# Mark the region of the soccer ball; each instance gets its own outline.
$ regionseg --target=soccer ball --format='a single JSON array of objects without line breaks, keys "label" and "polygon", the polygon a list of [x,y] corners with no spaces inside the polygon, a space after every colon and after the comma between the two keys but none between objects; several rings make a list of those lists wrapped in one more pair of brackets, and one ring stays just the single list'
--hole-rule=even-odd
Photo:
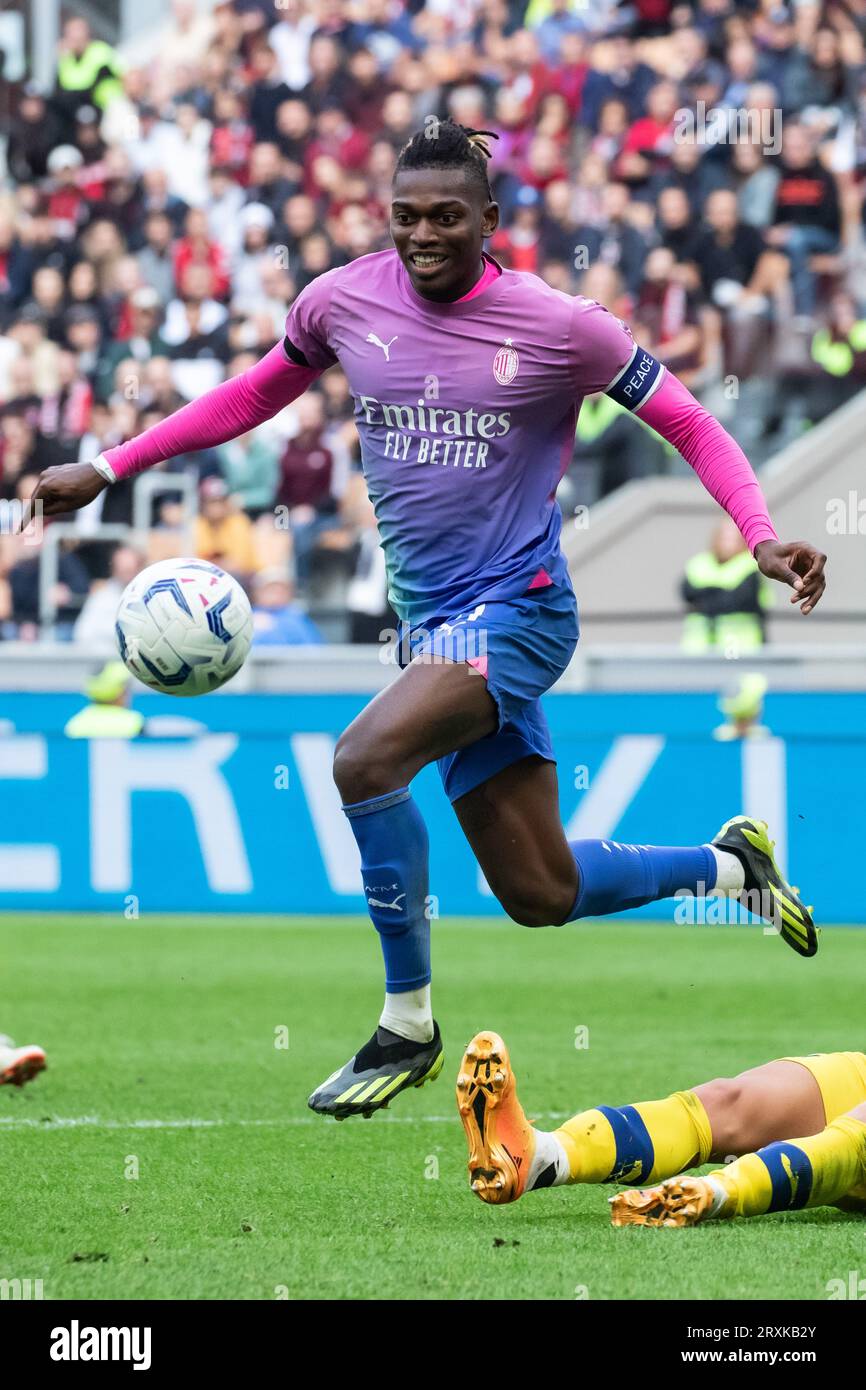
[{"label": "soccer ball", "polygon": [[192,696],[218,689],[237,673],[249,652],[253,627],[250,603],[238,581],[215,565],[199,559],[174,559],[153,564],[137,575],[125,589],[118,609],[115,628],[121,658],[133,675],[151,688],[170,695]]}]

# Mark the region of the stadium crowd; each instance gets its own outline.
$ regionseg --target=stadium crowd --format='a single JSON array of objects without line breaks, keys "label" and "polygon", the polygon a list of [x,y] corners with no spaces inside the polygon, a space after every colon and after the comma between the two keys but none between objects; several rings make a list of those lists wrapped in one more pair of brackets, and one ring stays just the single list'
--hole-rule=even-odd
[{"label": "stadium crowd", "polygon": [[[227,0],[214,6],[174,0],[170,20],[121,56],[76,17],[65,22],[52,90],[24,83],[11,105],[0,199],[0,500],[29,497],[38,471],[50,463],[91,458],[251,363],[280,337],[288,304],[317,274],[388,245],[389,188],[397,151],[430,114],[495,131],[490,177],[503,221],[489,248],[501,263],[603,302],[723,420],[756,463],[860,389],[866,375],[866,261],[862,223],[866,149],[866,0],[633,0]],[[141,526],[123,544],[98,537],[97,524],[133,522],[133,483],[117,483],[77,518],[49,596],[55,634],[109,641],[117,594],[142,564],[189,549],[221,563],[250,586],[260,642],[289,642],[331,636],[373,641],[388,619],[383,562],[364,489],[348,384],[336,368],[272,423],[229,445],[162,464]],[[585,403],[562,493],[563,506],[592,502],[631,477],[684,465],[653,435],[603,396]],[[32,639],[40,633],[39,547],[4,528],[0,541],[0,633]]]}]

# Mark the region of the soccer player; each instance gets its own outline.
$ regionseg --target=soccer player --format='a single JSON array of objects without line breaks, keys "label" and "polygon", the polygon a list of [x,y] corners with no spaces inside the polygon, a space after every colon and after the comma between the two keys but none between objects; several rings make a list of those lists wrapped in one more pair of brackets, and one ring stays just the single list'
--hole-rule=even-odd
[{"label": "soccer player", "polygon": [[[468,1141],[470,1186],[483,1201],[496,1205],[515,1201],[529,1191],[565,1184],[614,1182],[653,1185],[642,1190],[621,1192],[610,1199],[613,1225],[683,1226],[718,1217],[750,1215],[831,1204],[866,1211],[866,1054],[852,1052],[775,1059],[731,1079],[717,1079],[658,1100],[619,1106],[602,1105],[580,1112],[551,1133],[533,1128],[521,1107],[507,1047],[499,1035],[486,1030],[475,1036],[464,1054],[457,1082],[458,1109]],[[706,1177],[674,1175],[707,1162],[729,1162]]]},{"label": "soccer player", "polygon": [[33,1078],[46,1068],[46,1056],[43,1049],[35,1045],[17,1047],[10,1037],[0,1034],[0,1085],[11,1084],[20,1087]]},{"label": "soccer player", "polygon": [[604,390],[674,444],[739,527],[763,574],[789,585],[803,614],[811,613],[823,593],[825,556],[805,541],[779,542],[757,481],[737,445],[662,364],[636,345],[627,327],[597,303],[554,290],[531,274],[504,270],[482,248],[500,220],[487,177],[485,133],[433,118],[401,150],[395,172],[389,227],[395,249],[367,255],[321,275],[298,295],[288,314],[285,338],[252,368],[92,462],[46,469],[34,493],[48,516],[81,507],[114,481],[179,453],[216,445],[250,430],[291,402],[334,363],[342,365],[354,398],[364,471],[385,552],[392,603],[406,630],[397,653],[403,672],[365,708],[338,740],[333,774],[361,854],[364,894],[385,958],[386,996],[379,1024],[366,1044],[315,1091],[308,1103],[324,1115],[368,1115],[442,1069],[442,1041],[431,1011],[427,832],[409,786],[422,767],[437,761],[444,787],[490,887],[510,917],[527,926],[559,925],[687,892],[762,895],[764,914],[798,953],[812,955],[818,943],[810,912],[776,867],[765,826],[740,817],[728,822],[710,844],[672,848],[589,840],[568,843],[561,823],[553,750],[539,698],[566,669],[578,641],[577,605],[560,545],[561,516],[554,493],[572,451],[577,414],[584,396]]}]

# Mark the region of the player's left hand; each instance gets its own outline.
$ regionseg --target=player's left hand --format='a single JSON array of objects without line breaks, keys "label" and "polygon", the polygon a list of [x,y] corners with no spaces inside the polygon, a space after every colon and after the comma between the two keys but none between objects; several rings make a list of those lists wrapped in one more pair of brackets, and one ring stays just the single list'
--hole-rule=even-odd
[{"label": "player's left hand", "polygon": [[792,603],[801,605],[801,612],[805,615],[811,612],[819,601],[825,588],[824,568],[827,556],[805,541],[783,542],[765,540],[755,547],[754,557],[761,573],[768,577],[789,585],[796,591],[791,597]]},{"label": "player's left hand", "polygon": [[25,512],[25,525],[35,513],[35,503],[40,502],[43,516],[53,516],[77,510],[93,501],[108,485],[106,479],[99,474],[90,462],[74,463],[49,466],[40,473],[36,486]]}]

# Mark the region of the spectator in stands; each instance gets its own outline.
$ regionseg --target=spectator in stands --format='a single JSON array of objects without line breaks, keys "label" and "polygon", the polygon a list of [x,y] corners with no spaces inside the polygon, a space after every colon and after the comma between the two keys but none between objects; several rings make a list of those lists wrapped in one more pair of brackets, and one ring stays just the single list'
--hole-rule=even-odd
[{"label": "spectator in stands", "polygon": [[291,582],[282,569],[261,570],[252,581],[253,645],[258,646],[289,646],[322,644],[322,636],[316,626],[294,598]]},{"label": "spectator in stands", "polygon": [[230,289],[230,277],[223,248],[209,236],[206,213],[200,208],[191,208],[186,215],[184,226],[184,234],[175,245],[173,256],[175,285],[182,296],[187,292],[187,278],[191,267],[205,267],[209,272],[209,294],[217,301],[224,301]]},{"label": "spectator in stands", "polygon": [[811,262],[812,256],[835,252],[839,244],[841,217],[836,181],[816,157],[814,136],[801,124],[789,122],[785,126],[773,224],[766,234],[768,243],[781,249],[789,257],[796,312],[802,316],[810,316],[816,308],[816,274]]},{"label": "spectator in stands", "polygon": [[596,225],[584,225],[578,228],[574,238],[576,246],[584,250],[586,259],[581,262],[582,267],[599,261],[610,266],[620,273],[629,292],[636,296],[640,290],[647,252],[646,241],[628,219],[630,196],[628,185],[620,182],[608,183],[603,192],[600,218]]},{"label": "spectator in stands", "polygon": [[[241,239],[239,249],[233,260],[231,270],[232,300],[234,306],[257,306],[262,298],[262,275],[268,253],[271,246],[275,219],[270,207],[263,203],[247,203],[240,212],[238,222]],[[269,264],[274,265],[274,258],[271,254]]]},{"label": "spectator in stands", "polygon": [[76,355],[80,371],[92,381],[96,378],[99,363],[104,324],[98,309],[88,304],[77,304],[68,308],[64,317],[65,345]]},{"label": "spectator in stands", "polygon": [[732,172],[738,200],[740,218],[745,224],[760,228],[768,227],[772,219],[779,176],[779,172],[767,158],[761,146],[747,141],[740,141],[732,149]]},{"label": "spectator in stands", "polygon": [[539,192],[527,184],[518,193],[514,212],[510,225],[499,229],[491,239],[491,252],[512,270],[537,273],[541,243],[541,198]]},{"label": "spectator in stands", "polygon": [[157,291],[148,285],[135,290],[130,298],[130,313],[127,334],[122,340],[108,343],[100,359],[98,385],[102,394],[108,394],[118,363],[131,358],[142,364],[156,357],[161,357],[170,351],[169,345],[160,332],[160,304]]},{"label": "spectator in stands", "polygon": [[216,564],[225,569],[244,583],[259,569],[259,559],[255,543],[255,535],[250,518],[237,509],[231,498],[228,486],[222,477],[209,477],[203,480],[200,490],[200,514],[195,521],[195,552],[198,557]]},{"label": "spectator in stands", "polygon": [[0,326],[6,323],[12,311],[23,302],[29,288],[32,272],[32,260],[17,231],[13,219],[0,211]]},{"label": "spectator in stands", "polygon": [[275,143],[278,135],[276,117],[279,107],[291,98],[292,91],[280,75],[278,56],[273,47],[264,41],[254,47],[251,57],[251,69],[253,80],[249,95],[249,118],[256,143]]},{"label": "spectator in stands", "polygon": [[[98,168],[108,152],[100,131],[100,114],[95,107],[89,104],[82,104],[75,113],[75,124],[74,143],[83,157],[85,172],[84,176],[98,187],[104,172]],[[116,150],[113,154],[122,156],[122,152]]]},{"label": "spectator in stands", "polygon": [[563,38],[569,34],[583,36],[586,32],[585,8],[582,0],[531,0],[524,16],[524,23],[535,32],[543,60],[554,64],[561,53]]},{"label": "spectator in stands", "polygon": [[118,545],[111,554],[109,578],[93,585],[74,624],[73,640],[87,643],[95,647],[110,647],[114,649],[116,643],[115,624],[119,602],[124,590],[145,565],[145,559],[140,551],[129,545]]},{"label": "spectator in stands", "polygon": [[658,196],[656,224],[660,242],[672,252],[676,261],[681,264],[694,260],[700,239],[700,228],[695,226],[689,201],[685,191],[678,185],[672,184],[663,188]]},{"label": "spectator in stands", "polygon": [[246,110],[238,94],[231,90],[219,90],[215,93],[213,105],[213,127],[210,152],[211,166],[225,169],[231,176],[242,182],[245,180],[250,151],[254,142],[254,131],[247,117]]},{"label": "spectator in stands", "polygon": [[279,476],[279,450],[273,437],[263,430],[250,432],[219,447],[217,453],[221,472],[236,503],[253,521],[273,510]]},{"label": "spectator in stands", "polygon": [[177,194],[170,190],[168,176],[164,167],[157,164],[149,164],[143,169],[142,182],[144,197],[144,213],[163,212],[171,222],[175,235],[180,235],[188,207],[187,202]]},{"label": "spectator in stands", "polygon": [[267,206],[275,218],[288,198],[297,191],[297,187],[286,178],[283,171],[281,151],[276,143],[263,142],[254,146],[250,157],[248,197],[250,201]]},{"label": "spectator in stands", "polygon": [[172,296],[175,285],[175,261],[173,252],[174,228],[171,220],[164,210],[154,209],[147,214],[144,221],[144,246],[135,254],[141,282],[155,291],[159,302],[165,305]]},{"label": "spectator in stands", "polygon": [[665,167],[674,147],[674,117],[679,104],[677,87],[673,82],[663,81],[655,84],[649,91],[646,101],[646,112],[633,122],[626,135],[621,152],[614,165],[617,176],[638,187],[646,183],[660,167]]},{"label": "spectator in stands", "polygon": [[814,40],[808,51],[798,48],[791,55],[786,67],[781,89],[782,104],[786,111],[800,111],[812,107],[832,108],[836,121],[843,110],[852,111],[856,103],[856,70],[845,66],[841,58],[839,36],[833,28],[823,26],[814,34]]},{"label": "spectator in stands", "polygon": [[[23,641],[36,641],[39,636],[40,610],[40,545],[31,540],[30,548],[20,551],[21,557],[12,567],[7,575],[11,600],[11,611],[8,623],[4,624],[4,636]],[[72,635],[72,627],[90,586],[90,576],[75,550],[62,544],[58,558],[58,576],[48,595],[55,617],[53,628],[56,640],[69,640]],[[35,482],[36,474],[29,476],[28,485]]]},{"label": "spectator in stands", "polygon": [[276,55],[282,81],[293,91],[301,91],[310,79],[309,55],[312,36],[316,29],[316,20],[301,0],[282,0],[278,21],[270,31],[268,41]]},{"label": "spectator in stands", "polygon": [[612,98],[619,99],[627,109],[632,121],[643,115],[647,96],[655,81],[655,73],[639,59],[635,49],[625,35],[615,35],[607,46],[609,55],[603,67],[593,65],[584,82],[581,106],[581,121],[592,131],[598,131],[602,105]]},{"label": "spectator in stands", "polygon": [[81,372],[79,362],[75,354],[63,349],[57,356],[57,378],[56,389],[43,395],[40,401],[38,420],[38,427],[45,438],[55,441],[66,457],[75,450],[89,423],[93,400],[93,393],[90,383]]},{"label": "spectator in stands", "polygon": [[82,259],[76,262],[69,271],[66,283],[66,311],[74,307],[84,307],[91,310],[96,314],[104,337],[108,333],[110,318],[110,307],[106,299],[100,292],[94,266],[90,261]]},{"label": "spectator in stands", "polygon": [[786,276],[787,267],[784,258],[766,249],[764,234],[740,220],[736,194],[729,190],[718,190],[709,196],[705,208],[706,230],[698,236],[692,255],[699,271],[701,286],[707,299],[718,307],[726,308],[758,299],[764,300],[768,290],[775,290]]},{"label": "spectator in stands", "polygon": [[641,345],[671,368],[686,384],[703,362],[703,330],[696,295],[687,288],[686,277],[676,266],[672,252],[667,247],[656,247],[648,254],[635,308],[635,336]]},{"label": "spectator in stands", "polygon": [[57,114],[48,104],[45,96],[36,83],[27,82],[11,118],[6,155],[7,168],[10,176],[19,183],[28,183],[45,178],[48,172],[47,161],[51,150],[62,143],[62,124]]},{"label": "spectator in stands", "polygon": [[171,0],[171,17],[160,29],[155,37],[154,49],[160,56],[161,63],[171,75],[171,68],[195,66],[203,61],[215,36],[215,25],[213,16],[196,0]]},{"label": "spectator in stands", "polygon": [[298,582],[304,584],[309,579],[314,549],[318,535],[332,523],[336,505],[332,492],[333,455],[323,440],[325,417],[322,396],[316,393],[308,393],[295,403],[298,425],[297,433],[290,439],[280,462],[280,475],[275,502],[288,518],[294,541]]},{"label": "spectator in stands", "polygon": [[48,157],[47,164],[49,178],[46,183],[45,211],[52,224],[56,235],[66,241],[72,240],[81,217],[84,203],[84,195],[80,180],[83,158],[79,150],[72,144],[63,144],[52,150]]},{"label": "spectator in stands", "polygon": [[183,290],[167,307],[161,334],[168,355],[175,363],[174,378],[178,390],[189,399],[216,385],[222,378],[224,365],[229,355],[227,328],[228,313],[224,305],[218,303],[211,293],[212,276],[208,266],[193,264],[185,272]]},{"label": "spectator in stands", "polygon": [[26,405],[22,402],[7,405],[0,416],[0,496],[8,498],[18,495],[19,478],[25,475],[39,474],[44,468],[64,462],[63,447],[59,441],[45,436],[28,420]]},{"label": "spectator in stands", "polygon": [[148,403],[164,415],[170,415],[186,403],[186,398],[182,396],[175,386],[172,374],[172,365],[169,357],[153,355],[147,360],[144,370],[144,394]]},{"label": "spectator in stands", "polygon": [[65,295],[65,280],[61,272],[53,266],[47,265],[39,268],[33,275],[31,285],[32,297],[28,303],[40,312],[47,336],[53,341],[59,343],[63,341],[63,311]]}]

